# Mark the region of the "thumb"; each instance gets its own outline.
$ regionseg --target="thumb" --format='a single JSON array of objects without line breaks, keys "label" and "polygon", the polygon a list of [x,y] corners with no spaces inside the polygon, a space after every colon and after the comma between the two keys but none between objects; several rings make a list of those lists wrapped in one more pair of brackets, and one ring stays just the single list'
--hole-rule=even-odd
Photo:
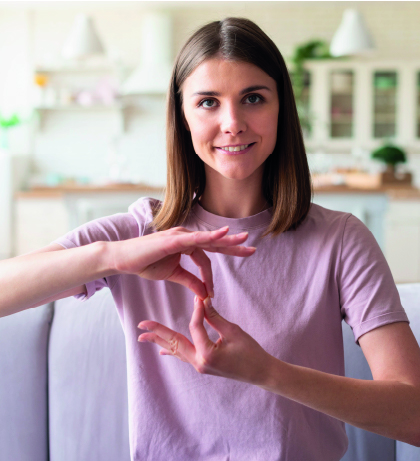
[{"label": "thumb", "polygon": [[205,308],[204,313],[206,320],[210,326],[214,328],[218,333],[222,334],[226,331],[226,326],[230,324],[230,322],[221,316],[212,305],[210,296],[204,299],[203,303]]}]

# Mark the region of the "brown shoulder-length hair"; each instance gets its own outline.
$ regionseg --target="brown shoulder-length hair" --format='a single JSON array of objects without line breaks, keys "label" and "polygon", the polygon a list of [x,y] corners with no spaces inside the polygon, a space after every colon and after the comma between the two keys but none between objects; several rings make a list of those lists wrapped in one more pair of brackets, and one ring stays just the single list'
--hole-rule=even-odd
[{"label": "brown shoulder-length hair", "polygon": [[262,184],[263,195],[273,210],[272,221],[263,236],[270,234],[276,235],[289,230],[295,230],[308,214],[313,194],[308,164],[291,82],[283,57],[273,41],[253,22],[244,18],[229,17],[220,21],[214,21],[202,27],[193,34],[185,44],[177,56],[174,66],[167,98],[167,184],[163,204],[154,211],[154,220],[150,225],[159,230],[166,230],[172,227],[182,225],[192,208],[204,192],[206,181],[204,163],[194,151],[190,132],[184,126],[182,103],[182,86],[187,77],[205,60],[218,56],[230,60],[254,64],[276,81],[279,100],[279,109],[277,133],[277,141],[273,152],[265,161]]}]

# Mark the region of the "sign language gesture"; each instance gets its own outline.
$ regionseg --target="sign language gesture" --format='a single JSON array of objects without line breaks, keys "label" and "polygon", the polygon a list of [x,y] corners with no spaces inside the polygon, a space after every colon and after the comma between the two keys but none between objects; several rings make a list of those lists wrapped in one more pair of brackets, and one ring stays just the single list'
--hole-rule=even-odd
[{"label": "sign language gesture", "polygon": [[[189,327],[193,342],[192,344],[185,336],[170,329],[160,323],[148,320],[140,322],[139,328],[149,330],[149,332],[141,334],[138,339],[141,342],[150,341],[162,347],[159,355],[172,355],[185,362],[189,363],[200,373],[221,376],[257,385],[262,385],[266,382],[271,361],[274,357],[269,354],[250,336],[237,325],[230,322],[224,318],[212,307],[209,296],[203,301],[196,295],[194,303],[194,310]],[[204,320],[219,333],[219,338],[215,343],[211,341],[204,327]]]},{"label": "sign language gesture", "polygon": [[[239,234],[227,235],[228,226],[212,231],[191,231],[182,227],[178,227],[141,237],[111,243],[113,264],[117,273],[135,274],[141,277],[151,280],[166,280],[181,284],[203,299],[209,295],[213,297],[213,280],[210,260],[205,252],[215,252],[233,256],[248,257],[255,253],[255,247],[248,247],[240,245],[248,238],[248,233],[244,232]],[[188,255],[199,268],[201,280],[193,274],[183,268],[180,263],[182,254]]]}]

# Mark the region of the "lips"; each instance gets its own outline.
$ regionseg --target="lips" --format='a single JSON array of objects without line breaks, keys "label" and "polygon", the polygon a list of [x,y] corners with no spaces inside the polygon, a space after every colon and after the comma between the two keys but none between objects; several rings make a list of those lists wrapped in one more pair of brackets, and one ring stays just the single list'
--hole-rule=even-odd
[{"label": "lips", "polygon": [[[254,144],[256,144],[255,142],[248,144],[248,147],[243,150],[239,151],[229,151],[225,150],[220,147],[215,147],[216,150],[220,153],[227,155],[235,155],[244,154],[250,151]],[[245,144],[240,144],[243,145],[247,145]],[[235,147],[233,146],[228,146],[231,147]]]}]

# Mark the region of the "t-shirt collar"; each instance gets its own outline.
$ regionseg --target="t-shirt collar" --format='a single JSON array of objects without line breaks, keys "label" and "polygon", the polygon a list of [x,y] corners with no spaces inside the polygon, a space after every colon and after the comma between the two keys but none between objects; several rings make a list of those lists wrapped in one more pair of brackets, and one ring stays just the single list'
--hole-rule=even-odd
[{"label": "t-shirt collar", "polygon": [[197,218],[213,227],[218,228],[229,226],[230,229],[249,229],[265,227],[269,224],[272,218],[272,207],[257,214],[243,218],[229,218],[213,214],[204,209],[198,201],[191,211],[197,216]]}]

